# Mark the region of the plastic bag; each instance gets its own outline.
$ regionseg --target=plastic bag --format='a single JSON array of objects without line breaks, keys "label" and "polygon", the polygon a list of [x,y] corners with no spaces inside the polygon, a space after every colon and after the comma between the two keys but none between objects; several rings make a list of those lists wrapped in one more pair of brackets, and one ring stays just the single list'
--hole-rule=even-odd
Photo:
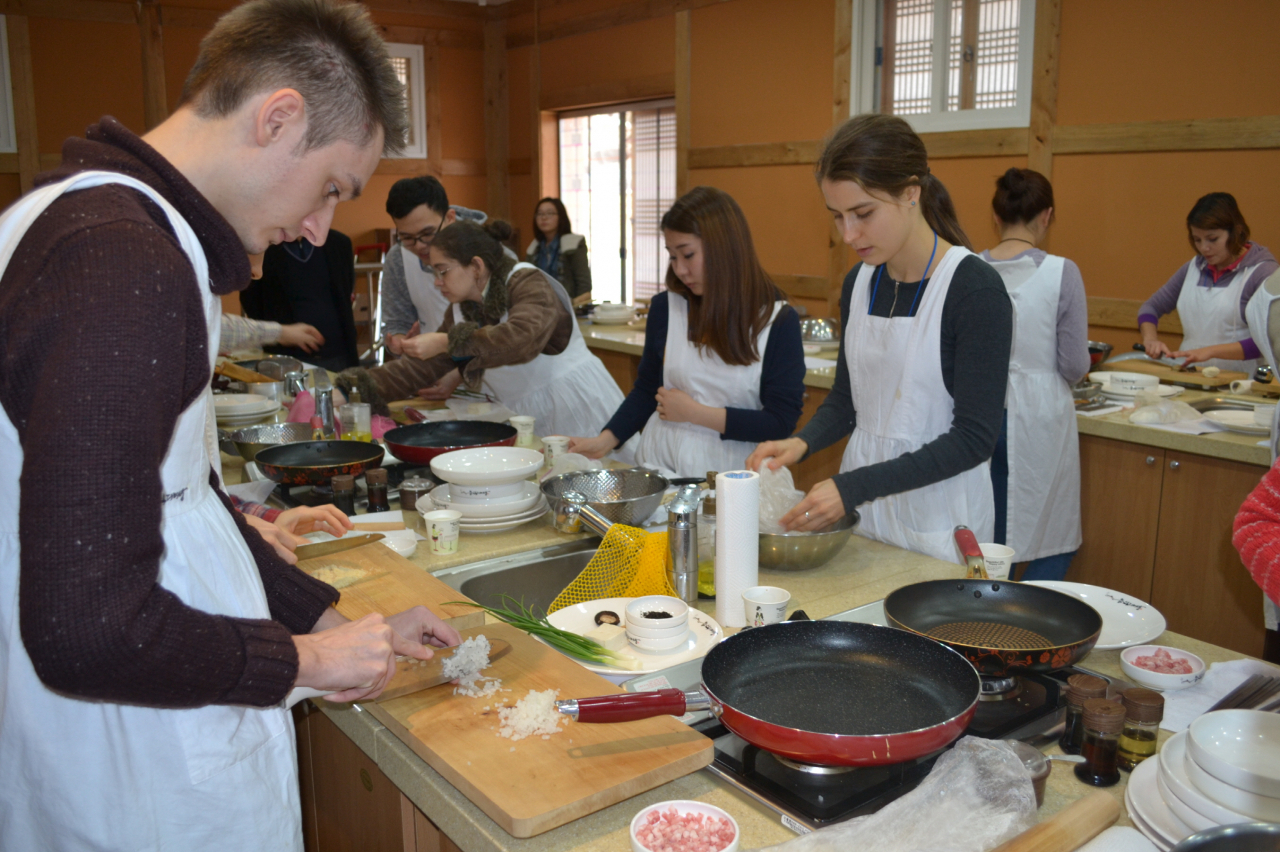
[{"label": "plastic bag", "polygon": [[603,468],[603,463],[599,460],[594,460],[578,453],[563,453],[557,456],[550,471],[542,479],[546,479],[560,474],[588,470],[598,470]]},{"label": "plastic bag", "polygon": [[773,471],[767,463],[761,465],[760,473],[759,522],[759,531],[763,533],[780,534],[786,532],[778,521],[805,497],[804,492],[795,489],[791,471],[786,466]]},{"label": "plastic bag", "polygon": [[1185,403],[1178,400],[1160,398],[1154,393],[1144,391],[1139,393],[1136,400],[1137,408],[1129,415],[1130,423],[1152,423],[1167,424],[1201,419],[1203,414]]},{"label": "plastic bag", "polygon": [[1010,744],[966,736],[940,758],[920,786],[873,814],[846,821],[770,848],[775,852],[846,852],[860,849],[897,852],[987,852],[1030,828],[1036,821],[1036,800],[1030,776]]}]

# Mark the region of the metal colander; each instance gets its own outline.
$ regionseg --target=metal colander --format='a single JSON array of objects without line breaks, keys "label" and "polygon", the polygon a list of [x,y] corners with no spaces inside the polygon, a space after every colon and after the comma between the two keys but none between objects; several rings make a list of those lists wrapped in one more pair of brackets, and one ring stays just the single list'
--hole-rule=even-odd
[{"label": "metal colander", "polygon": [[664,477],[652,471],[640,469],[625,469],[570,472],[549,478],[542,483],[541,490],[547,498],[553,512],[559,512],[562,495],[573,490],[587,497],[587,503],[613,522],[633,526],[641,526],[659,506],[668,483]]}]

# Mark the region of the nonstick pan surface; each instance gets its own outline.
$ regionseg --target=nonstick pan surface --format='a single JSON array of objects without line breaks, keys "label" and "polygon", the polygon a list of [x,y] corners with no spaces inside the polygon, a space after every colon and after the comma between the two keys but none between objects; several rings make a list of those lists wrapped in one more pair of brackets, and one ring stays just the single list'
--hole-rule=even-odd
[{"label": "nonstick pan surface", "polygon": [[333,440],[302,442],[281,445],[264,449],[258,452],[254,461],[269,479],[287,485],[327,485],[334,475],[346,475],[357,476],[370,468],[377,467],[385,456],[382,447],[366,442]]}]

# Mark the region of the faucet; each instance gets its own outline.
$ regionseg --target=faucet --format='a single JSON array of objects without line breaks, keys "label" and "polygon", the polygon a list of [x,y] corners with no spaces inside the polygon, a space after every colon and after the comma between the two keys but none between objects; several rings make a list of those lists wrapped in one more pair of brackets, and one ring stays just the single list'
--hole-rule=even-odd
[{"label": "faucet", "polygon": [[668,547],[667,576],[678,597],[687,603],[696,603],[698,594],[698,571],[697,512],[704,493],[698,484],[681,486],[667,506],[668,516]]},{"label": "faucet", "polygon": [[[310,370],[314,387],[315,403],[315,417],[312,422],[318,430],[322,431],[324,439],[336,438],[336,434],[332,396],[333,387],[327,371],[321,367]],[[320,422],[317,426],[314,421],[317,417]]]}]

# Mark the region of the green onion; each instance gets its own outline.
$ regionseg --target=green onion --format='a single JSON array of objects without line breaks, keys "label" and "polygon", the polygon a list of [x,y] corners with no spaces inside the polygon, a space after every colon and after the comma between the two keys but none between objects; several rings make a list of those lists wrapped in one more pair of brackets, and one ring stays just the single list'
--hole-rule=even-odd
[{"label": "green onion", "polygon": [[632,670],[641,669],[641,662],[633,657],[625,656],[608,649],[591,639],[553,626],[545,616],[539,617],[533,609],[525,607],[523,602],[504,594],[499,597],[509,602],[509,608],[493,608],[470,601],[447,602],[443,605],[463,605],[477,607],[504,622],[542,639],[549,645],[564,652],[597,664]]}]

